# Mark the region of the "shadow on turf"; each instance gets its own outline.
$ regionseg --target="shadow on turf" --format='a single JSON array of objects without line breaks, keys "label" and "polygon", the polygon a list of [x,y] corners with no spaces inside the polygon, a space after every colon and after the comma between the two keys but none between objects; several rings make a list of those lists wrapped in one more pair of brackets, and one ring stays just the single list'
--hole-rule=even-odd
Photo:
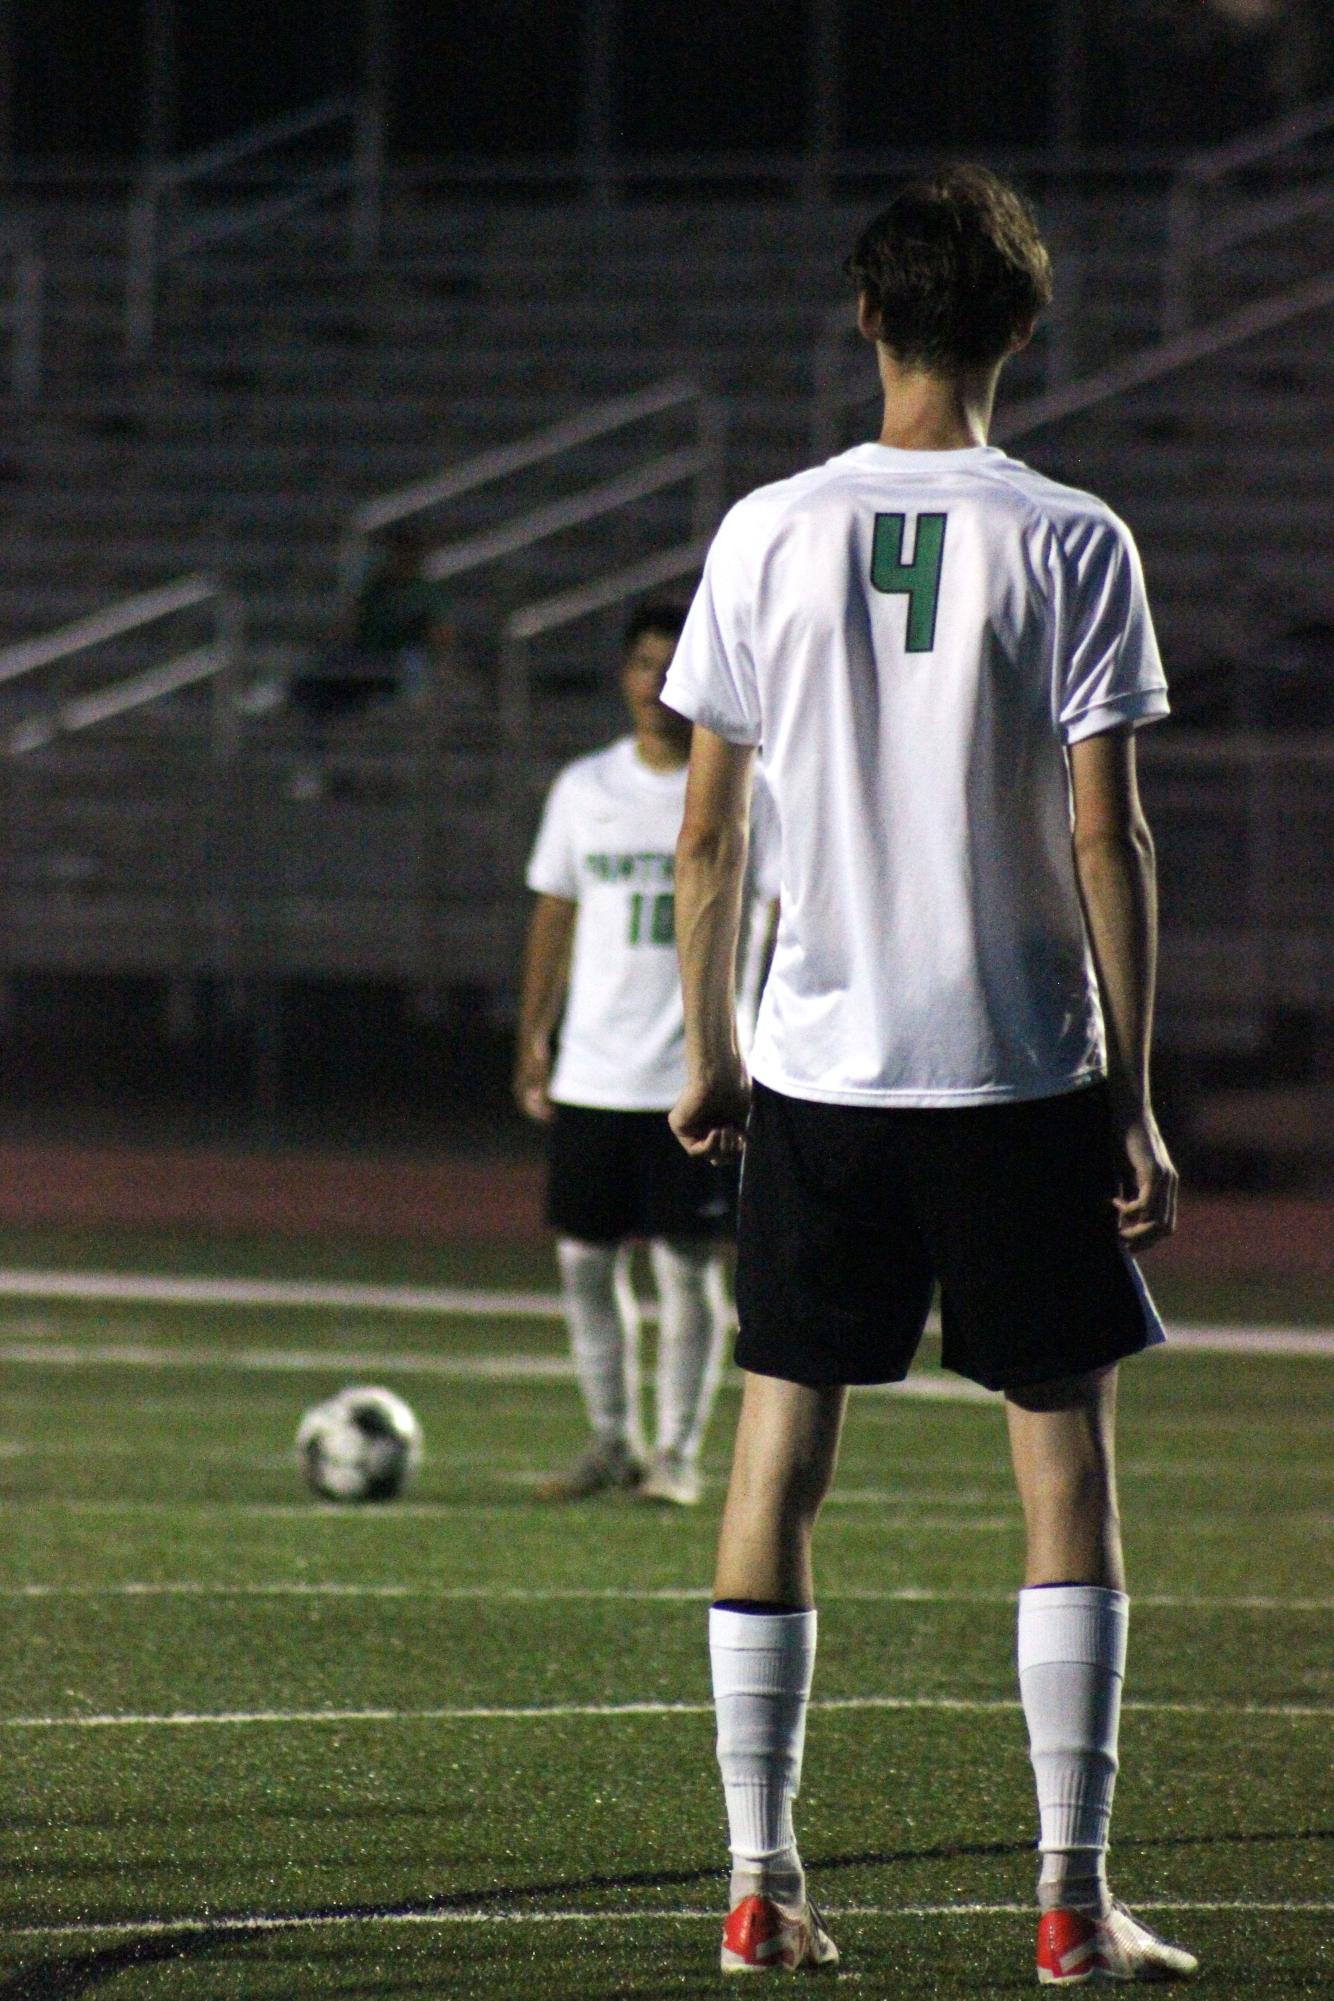
[{"label": "shadow on turf", "polygon": [[[593,1874],[584,1877],[447,1894],[393,1904],[318,1907],[309,1911],[255,1914],[266,1932],[326,1921],[365,1922],[490,1908],[545,1898],[598,1891],[677,1888],[722,1881],[724,1872],[715,1866],[701,1869]],[[47,1958],[0,1981],[0,2001],[68,2001],[135,1967],[198,1957],[226,1945],[243,1943],[249,1935],[233,1927],[223,1926],[110,1947],[77,1959]],[[869,1851],[810,1858],[808,1866],[816,1876],[847,1869],[1033,1855],[1031,1841],[1004,1842],[944,1844],[925,1848]],[[1233,1832],[1159,1837],[1119,1843],[1121,1851],[1224,1848],[1334,1840],[1334,1826],[1282,1832]]]},{"label": "shadow on turf", "polygon": [[77,1958],[48,1958],[16,1972],[0,1983],[0,1995],[7,2001],[69,2001],[134,1968],[198,1957],[237,1937],[234,1931],[201,1931],[187,1935],[132,1941]]}]

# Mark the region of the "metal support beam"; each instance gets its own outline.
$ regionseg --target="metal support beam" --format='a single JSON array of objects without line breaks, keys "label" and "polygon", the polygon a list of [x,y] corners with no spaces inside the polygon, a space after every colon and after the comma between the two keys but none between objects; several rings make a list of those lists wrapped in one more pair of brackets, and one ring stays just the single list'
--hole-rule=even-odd
[{"label": "metal support beam", "polygon": [[393,26],[389,0],[364,0],[363,78],[354,139],[354,182],[351,219],[351,243],[353,262],[363,266],[372,262],[378,253],[382,226],[384,158],[394,78],[394,54]]},{"label": "metal support beam", "polygon": [[617,194],[614,99],[617,76],[617,48],[619,25],[619,0],[583,0],[583,70],[580,113],[579,150],[586,189],[597,203],[610,206]]},{"label": "metal support beam", "polygon": [[1050,141],[1061,153],[1077,152],[1082,145],[1088,62],[1088,0],[1057,0],[1053,24],[1052,44],[1051,97],[1048,125]]},{"label": "metal support beam", "polygon": [[802,198],[813,205],[828,199],[831,162],[841,143],[842,0],[810,0],[809,33],[809,56]]},{"label": "metal support beam", "polygon": [[147,167],[167,160],[175,148],[178,106],[178,62],[176,0],[144,0],[144,92],[141,137],[141,159]]},{"label": "metal support beam", "polygon": [[0,174],[12,171],[16,155],[15,109],[15,35],[11,7],[1,6],[0,11]]}]

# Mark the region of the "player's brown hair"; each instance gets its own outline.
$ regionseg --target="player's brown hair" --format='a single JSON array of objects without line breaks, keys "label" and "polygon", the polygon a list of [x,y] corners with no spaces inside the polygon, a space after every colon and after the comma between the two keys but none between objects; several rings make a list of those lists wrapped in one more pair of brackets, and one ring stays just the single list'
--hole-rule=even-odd
[{"label": "player's brown hair", "polygon": [[985,168],[961,164],[909,185],[863,231],[843,268],[879,319],[878,336],[900,362],[939,373],[998,361],[1052,297],[1051,265],[1032,208],[1013,188]]}]

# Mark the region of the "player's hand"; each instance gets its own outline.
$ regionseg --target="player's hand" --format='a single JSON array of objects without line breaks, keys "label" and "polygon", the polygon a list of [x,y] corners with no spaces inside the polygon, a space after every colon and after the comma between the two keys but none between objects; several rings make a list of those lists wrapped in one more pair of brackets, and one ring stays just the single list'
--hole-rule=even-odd
[{"label": "player's hand", "polygon": [[744,1148],[746,1123],[750,1105],[750,1080],[743,1066],[738,1063],[732,1071],[706,1082],[688,1082],[669,1115],[669,1125],[688,1155],[719,1165],[739,1159]]},{"label": "player's hand", "polygon": [[548,1049],[535,1049],[521,1053],[515,1067],[512,1086],[515,1102],[526,1117],[543,1124],[550,1123],[555,1114],[549,1094],[550,1056]]},{"label": "player's hand", "polygon": [[1120,1239],[1132,1252],[1145,1249],[1175,1231],[1179,1178],[1151,1113],[1147,1110],[1128,1121],[1120,1136],[1122,1194],[1115,1201]]}]

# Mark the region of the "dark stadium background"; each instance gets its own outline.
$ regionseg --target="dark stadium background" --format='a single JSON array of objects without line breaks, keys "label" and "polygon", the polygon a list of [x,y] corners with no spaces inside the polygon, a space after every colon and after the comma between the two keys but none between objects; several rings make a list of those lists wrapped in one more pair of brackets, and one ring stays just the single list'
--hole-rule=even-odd
[{"label": "dark stadium background", "polygon": [[[407,157],[575,152],[580,143],[589,39],[601,31],[612,38],[609,126],[617,148],[635,152],[800,148],[810,137],[816,7],[807,0],[731,0],[716,6],[670,0],[498,0],[296,0],[211,6],[185,0],[12,0],[0,45],[10,150],[24,160],[130,161],[153,138],[172,149],[200,146],[354,84],[372,45],[383,51],[391,110],[391,149]],[[964,0],[933,0],[930,6],[839,0],[843,69],[834,96],[842,143],[853,146],[1036,147],[1060,140],[1173,149],[1220,140],[1330,86],[1334,42],[1327,8],[1290,0],[1038,0],[988,9]]]},{"label": "dark stadium background", "polygon": [[[977,153],[1024,174],[1025,162],[1060,158],[1166,174],[1179,159],[1292,112],[1334,88],[1334,16],[1314,0],[1048,0],[990,8],[965,0],[888,6],[873,0],[730,0],[718,6],[667,0],[452,0],[236,0],[225,6],[165,0],[13,0],[0,21],[0,163],[18,197],[47,200],[62,187],[127,191],[140,168],[214,143],[334,93],[369,87],[384,109],[387,173],[466,188],[464,169],[499,170],[513,200],[524,198],[523,162],[570,171],[569,199],[579,199],[580,177],[635,166],[647,177],[684,159],[817,161],[830,149],[907,155]],[[281,1026],[214,1011],[197,1037],[169,1036],[154,979],[19,969],[6,986],[0,1133],[14,1140],[85,1139],[432,1147],[441,1144],[531,1155],[534,1141],[507,1103],[508,1021],[464,981],[424,1013],[407,993],[352,979],[291,986]],[[1296,1008],[1271,1022],[1259,1069],[1253,1052],[1219,1056],[1205,1082],[1226,1092],[1254,1083],[1280,1094],[1329,1084],[1330,1020]],[[1321,1164],[1300,1146],[1273,1158],[1246,1145],[1186,1163],[1211,1181],[1308,1186]],[[1199,1085],[1166,1048],[1161,1071],[1167,1115]]]}]

